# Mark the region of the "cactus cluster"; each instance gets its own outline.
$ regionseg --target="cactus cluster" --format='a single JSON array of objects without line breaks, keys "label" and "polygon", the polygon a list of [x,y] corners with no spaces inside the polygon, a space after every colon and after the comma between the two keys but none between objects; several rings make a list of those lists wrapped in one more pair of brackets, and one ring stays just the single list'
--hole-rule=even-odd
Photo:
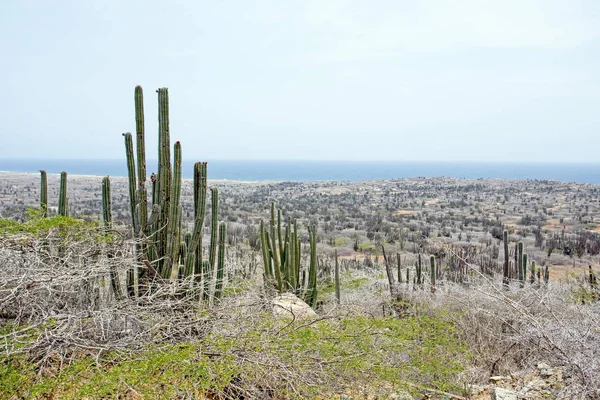
[{"label": "cactus cluster", "polygon": [[[197,162],[194,167],[194,218],[193,231],[183,234],[182,227],[181,185],[182,181],[182,151],[180,142],[176,142],[173,147],[173,163],[171,159],[168,92],[167,88],[158,89],[159,128],[158,147],[158,173],[151,175],[151,212],[148,211],[148,191],[146,187],[146,166],[143,92],[141,86],[136,86],[135,92],[136,150],[134,154],[133,139],[131,133],[124,133],[129,182],[130,209],[132,221],[133,235],[136,240],[136,251],[140,267],[138,271],[138,294],[143,295],[152,289],[150,279],[155,273],[164,281],[172,278],[189,279],[194,282],[194,293],[203,292],[206,300],[211,287],[217,258],[217,229],[223,237],[219,242],[219,264],[217,268],[216,294],[221,295],[223,270],[225,251],[225,223],[218,227],[218,189],[212,188],[211,242],[208,262],[202,261],[202,241],[207,189],[207,167],[205,162]],[[133,288],[134,276],[132,270],[128,277],[128,286]],[[134,291],[128,291],[129,295],[134,295]]]},{"label": "cactus cluster", "polygon": [[296,221],[288,221],[283,232],[281,218],[281,210],[276,210],[275,204],[271,203],[271,209],[270,230],[266,229],[262,220],[260,227],[260,234],[266,280],[270,280],[274,278],[276,287],[280,293],[291,292],[304,295],[304,300],[312,307],[316,306],[317,296],[317,280],[316,227],[308,228],[309,236],[310,258],[308,269],[301,267],[301,253],[302,247],[298,235],[298,225]]}]

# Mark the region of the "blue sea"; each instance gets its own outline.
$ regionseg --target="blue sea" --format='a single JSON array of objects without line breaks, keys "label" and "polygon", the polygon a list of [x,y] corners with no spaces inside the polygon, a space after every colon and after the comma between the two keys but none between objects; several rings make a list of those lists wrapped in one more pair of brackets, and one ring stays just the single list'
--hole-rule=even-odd
[{"label": "blue sea", "polygon": [[[280,181],[320,181],[327,180],[346,181],[388,179],[412,177],[450,177],[475,179],[486,178],[554,180],[568,182],[600,184],[600,164],[485,163],[473,162],[388,162],[366,161],[247,161],[216,160],[208,162],[208,179],[221,179],[247,181],[275,180]],[[50,173],[59,173],[66,170],[69,174],[127,176],[127,169],[125,159],[104,160],[10,159],[0,159],[0,171],[21,172],[38,172],[41,168]],[[183,161],[183,178],[192,178],[193,161]],[[156,169],[156,162],[149,161],[147,165],[148,175]]]}]

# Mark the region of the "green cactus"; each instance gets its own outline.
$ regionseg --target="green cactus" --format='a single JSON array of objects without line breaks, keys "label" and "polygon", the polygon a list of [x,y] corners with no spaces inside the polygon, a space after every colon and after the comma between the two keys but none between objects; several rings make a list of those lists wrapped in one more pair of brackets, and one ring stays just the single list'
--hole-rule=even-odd
[{"label": "green cactus", "polygon": [[503,234],[504,254],[503,277],[503,285],[506,290],[508,290],[510,282],[509,258],[509,250],[508,235],[508,231],[504,229]]},{"label": "green cactus", "polygon": [[418,256],[417,264],[416,269],[416,282],[419,286],[420,285],[423,283],[422,268],[422,260],[421,253],[419,253]]},{"label": "green cactus", "polygon": [[217,256],[218,224],[218,190],[216,187],[211,189],[211,232],[209,252],[210,273],[212,274],[215,269],[215,265]]},{"label": "green cactus", "polygon": [[532,286],[535,282],[536,278],[536,266],[535,261],[532,260],[531,264],[530,275],[530,283]]},{"label": "green cactus", "polygon": [[103,220],[105,228],[110,229],[112,225],[112,219],[111,200],[110,181],[108,176],[102,179],[102,198]]},{"label": "green cactus", "polygon": [[[285,229],[281,222],[281,211],[276,209],[274,203],[271,203],[270,229],[266,228],[263,221],[260,225],[260,235],[263,260],[265,271],[265,279],[270,280],[274,275],[276,288],[280,294],[287,291],[298,294],[304,291],[305,301],[310,305],[316,305],[317,285],[316,228],[309,230],[309,238],[311,252],[308,270],[301,267],[301,245],[298,234],[298,222],[288,220]],[[277,215],[277,223],[274,216]],[[278,238],[282,239],[278,244]]]},{"label": "green cactus", "polygon": [[[202,279],[209,272],[215,271],[217,231],[216,214],[218,203],[218,193],[216,188],[213,192],[213,220],[211,237],[214,237],[207,263],[202,260],[202,239],[206,200],[206,162],[199,162],[194,165],[194,228],[182,239],[182,216],[183,212],[181,202],[182,153],[180,141],[173,145],[173,166],[171,162],[168,91],[165,87],[158,89],[158,172],[151,175],[151,186],[152,212],[148,213],[148,190],[146,186],[146,166],[143,91],[138,85],[134,90],[137,149],[137,167],[134,158],[133,140],[130,133],[124,133],[128,169],[130,206],[137,255],[140,264],[152,266],[139,268],[138,281],[140,285],[138,292],[142,295],[147,294],[151,288],[147,268],[153,268],[162,279],[193,277],[195,290],[203,288]],[[209,281],[204,283],[209,287]]]},{"label": "green cactus", "polygon": [[399,285],[403,283],[403,280],[401,266],[401,257],[399,253],[396,253],[397,268],[397,272],[398,282]]},{"label": "green cactus", "polygon": [[214,295],[215,299],[220,299],[222,294],[224,273],[224,267],[226,239],[226,226],[225,222],[220,222],[218,230],[219,241],[218,248],[217,274],[216,278],[215,287],[215,293]]},{"label": "green cactus", "polygon": [[[106,229],[111,229],[112,225],[112,207],[110,183],[109,176],[102,178],[102,199],[103,221]],[[110,266],[110,276],[111,288],[116,299],[119,300],[123,297],[120,284],[118,273],[116,266],[111,261]],[[108,258],[113,260],[114,256],[110,249],[108,253]]]},{"label": "green cactus", "polygon": [[521,269],[522,267],[522,272],[521,287],[524,287],[526,280],[527,276],[528,256],[525,252],[522,257],[522,264]]},{"label": "green cactus", "polygon": [[273,262],[273,267],[277,283],[277,287],[279,292],[281,293],[283,289],[282,279],[281,275],[280,264],[280,254],[277,250],[278,248],[277,243],[275,223],[275,204],[271,202],[271,227],[270,225],[271,232],[270,232],[272,244],[271,245],[271,255]]},{"label": "green cactus", "polygon": [[316,227],[312,227],[314,228],[309,228],[310,248],[310,263],[308,273],[308,283],[306,289],[305,302],[314,308],[316,306],[317,300],[317,252]]},{"label": "green cactus", "polygon": [[435,256],[431,254],[430,261],[430,272],[431,288],[431,292],[435,294],[436,288],[436,269]]},{"label": "green cactus", "polygon": [[70,216],[69,215],[68,205],[67,190],[67,173],[63,171],[60,175],[59,203],[58,204],[58,215],[66,217]]},{"label": "green cactus", "polygon": [[524,277],[524,267],[523,260],[524,262],[523,251],[523,242],[519,242],[517,246],[518,252],[518,259],[517,264],[518,278],[521,285],[522,287],[525,278]]},{"label": "green cactus", "polygon": [[549,266],[546,265],[544,273],[544,283],[546,287],[548,286],[550,274],[549,273]]},{"label": "green cactus", "polygon": [[341,301],[340,280],[340,275],[338,259],[337,248],[334,252],[335,264],[334,278],[335,290],[336,299],[339,304]]},{"label": "green cactus", "polygon": [[41,178],[40,202],[41,217],[48,217],[48,193],[47,174],[45,170],[40,170]]},{"label": "green cactus", "polygon": [[264,227],[264,223],[261,219],[260,226],[260,236],[262,253],[264,266],[264,273],[266,278],[270,278],[272,274],[270,264],[269,243],[267,237],[267,233]]},{"label": "green cactus", "polygon": [[[146,235],[148,230],[147,226],[148,222],[147,197],[146,180],[145,136],[144,110],[143,101],[143,91],[141,86],[136,86],[134,93],[135,110],[136,130],[137,165],[137,174],[138,190],[136,194],[136,202],[138,209],[138,218],[139,228],[141,235]],[[144,248],[142,256],[146,258],[148,257],[147,253]],[[143,279],[143,273],[139,274]]]}]

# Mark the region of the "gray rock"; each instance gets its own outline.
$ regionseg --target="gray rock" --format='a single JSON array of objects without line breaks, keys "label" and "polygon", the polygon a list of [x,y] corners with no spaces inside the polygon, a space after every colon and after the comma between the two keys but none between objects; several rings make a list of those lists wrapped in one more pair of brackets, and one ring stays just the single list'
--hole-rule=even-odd
[{"label": "gray rock", "polygon": [[274,315],[278,317],[292,317],[297,319],[312,318],[317,316],[316,312],[306,303],[293,294],[291,293],[284,293],[274,298],[272,302]]},{"label": "gray rock", "polygon": [[548,364],[544,363],[540,363],[537,365],[537,369],[539,370],[541,376],[544,377],[548,377],[553,375],[554,373],[554,371]]},{"label": "gray rock", "polygon": [[491,399],[494,400],[518,400],[517,394],[518,393],[512,390],[501,388],[494,388],[491,394]]}]

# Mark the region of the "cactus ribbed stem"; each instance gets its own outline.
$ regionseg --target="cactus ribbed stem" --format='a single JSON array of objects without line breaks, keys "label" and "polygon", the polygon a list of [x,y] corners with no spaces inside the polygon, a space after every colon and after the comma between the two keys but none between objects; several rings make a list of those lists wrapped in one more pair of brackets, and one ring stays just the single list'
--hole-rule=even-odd
[{"label": "cactus ribbed stem", "polygon": [[59,203],[58,204],[58,215],[66,217],[70,216],[69,215],[68,209],[67,186],[67,173],[63,171],[60,175]]},{"label": "cactus ribbed stem", "polygon": [[509,250],[508,235],[508,231],[504,229],[503,234],[504,254],[503,277],[503,285],[505,289],[509,288],[510,279],[509,264]]},{"label": "cactus ribbed stem", "polygon": [[41,216],[44,218],[48,216],[48,193],[47,174],[45,170],[40,170],[41,177],[40,198],[40,204]]},{"label": "cactus ribbed stem", "polygon": [[[134,93],[135,110],[136,130],[137,169],[138,192],[136,193],[136,197],[139,216],[138,219],[140,231],[142,235],[146,235],[148,230],[148,201],[147,196],[148,192],[146,186],[146,168],[145,145],[145,123],[144,118],[143,91],[141,86],[136,86]],[[144,248],[143,258],[147,258],[147,252]]]},{"label": "cactus ribbed stem", "polygon": [[308,281],[305,300],[313,309],[316,305],[317,299],[317,258],[316,227],[312,227],[314,228],[309,228],[310,248],[310,264],[308,274]]},{"label": "cactus ribbed stem", "polygon": [[524,278],[524,270],[523,263],[524,259],[523,254],[523,243],[519,241],[518,246],[518,261],[517,259],[518,277],[519,281],[523,286]]},{"label": "cactus ribbed stem", "polygon": [[129,184],[130,210],[132,221],[134,238],[139,238],[139,223],[138,216],[136,212],[137,204],[137,182],[135,166],[134,154],[132,137],[131,133],[128,132],[123,134],[125,142],[125,146],[127,159],[127,164]]},{"label": "cactus ribbed stem", "polygon": [[340,303],[341,301],[340,278],[340,275],[338,259],[337,248],[334,252],[335,264],[334,278],[335,292],[337,302]]},{"label": "cactus ribbed stem", "polygon": [[211,189],[211,232],[209,252],[209,260],[210,268],[209,275],[212,279],[215,269],[215,265],[217,256],[218,224],[218,190],[216,187]]},{"label": "cactus ribbed stem", "polygon": [[528,256],[525,252],[525,254],[523,254],[522,268],[522,272],[521,287],[524,287],[527,275]]},{"label": "cactus ribbed stem", "polygon": [[102,198],[103,214],[103,218],[104,226],[109,229],[111,228],[112,222],[111,198],[110,183],[109,176],[102,178]]},{"label": "cactus ribbed stem", "polygon": [[266,231],[264,227],[264,223],[261,219],[260,226],[260,232],[259,230],[260,236],[262,253],[263,257],[264,269],[264,273],[267,278],[271,276],[271,272],[269,267],[270,263],[268,244],[266,236]]},{"label": "cactus ribbed stem", "polygon": [[[110,229],[112,226],[112,207],[110,183],[109,176],[102,178],[102,199],[103,221],[106,229]],[[114,257],[113,253],[109,249],[108,256],[110,263],[110,276],[111,288],[116,299],[119,300],[123,297],[120,284],[117,268],[112,261]]]},{"label": "cactus ribbed stem", "polygon": [[182,209],[180,204],[181,186],[181,170],[182,156],[181,145],[178,140],[174,146],[174,162],[173,169],[172,192],[170,196],[170,213],[168,221],[168,240],[166,254],[168,258],[164,270],[164,277],[169,278],[172,272],[172,268],[176,266],[179,254],[180,236],[180,222]]},{"label": "cactus ribbed stem", "polygon": [[401,268],[401,257],[399,253],[396,254],[397,266],[397,273],[398,283],[399,285],[403,283],[403,280]]},{"label": "cactus ribbed stem", "polygon": [[270,227],[271,231],[270,233],[272,244],[271,242],[271,247],[273,263],[273,267],[275,275],[277,282],[278,291],[282,292],[283,287],[279,259],[279,255],[277,242],[277,236],[275,224],[275,204],[271,202],[271,223]]},{"label": "cactus ribbed stem", "polygon": [[199,285],[202,280],[203,269],[202,254],[202,246],[203,228],[206,204],[207,180],[207,162],[197,162],[194,166],[194,228],[190,246],[188,246],[188,259],[186,263],[186,276],[194,275],[194,281]]},{"label": "cactus ribbed stem", "polygon": [[219,239],[218,250],[217,273],[215,287],[215,293],[214,297],[217,299],[221,298],[223,285],[224,271],[224,267],[226,239],[226,225],[224,221],[219,224],[218,235]]},{"label": "cactus ribbed stem", "polygon": [[418,285],[421,285],[423,283],[422,270],[422,262],[421,253],[418,254],[418,259],[416,271],[416,281]]},{"label": "cactus ribbed stem", "polygon": [[430,261],[430,267],[431,291],[433,294],[436,290],[436,267],[435,256],[431,254]]}]

